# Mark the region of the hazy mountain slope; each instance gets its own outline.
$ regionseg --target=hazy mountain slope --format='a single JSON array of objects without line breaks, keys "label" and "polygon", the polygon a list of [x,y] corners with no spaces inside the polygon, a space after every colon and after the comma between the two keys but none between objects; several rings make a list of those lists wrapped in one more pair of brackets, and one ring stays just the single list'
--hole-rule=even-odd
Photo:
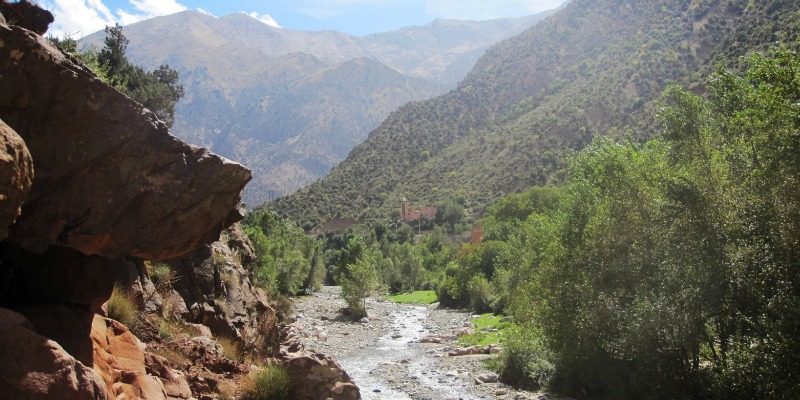
[{"label": "hazy mountain slope", "polygon": [[[547,15],[482,22],[436,21],[428,25],[357,38],[338,32],[302,32],[270,27],[244,14],[234,14],[220,18],[189,11],[127,25],[123,31],[129,39],[128,56],[135,63],[151,68],[166,63],[179,71],[187,94],[176,107],[174,133],[189,142],[208,147],[220,154],[244,163],[255,171],[254,179],[247,189],[243,200],[250,205],[257,205],[275,196],[290,193],[324,175],[391,112],[407,102],[429,98],[455,86],[489,45],[519,32]],[[104,35],[101,31],[82,40],[82,44],[101,47]]]},{"label": "hazy mountain slope", "polygon": [[[716,53],[757,46],[765,40],[774,41],[774,34],[764,34],[747,42],[742,26],[765,31],[797,26],[797,5],[784,3],[770,13],[765,12],[770,5],[753,6],[746,12],[742,2],[667,0],[644,2],[612,0],[575,0],[550,18],[518,36],[492,47],[455,91],[432,100],[406,106],[391,115],[326,178],[268,206],[299,221],[319,221],[338,216],[360,215],[367,206],[387,216],[404,195],[419,205],[432,204],[462,192],[477,208],[500,195],[552,179],[565,155],[586,145],[594,135],[645,137],[657,129],[652,120],[655,102],[670,80],[689,83]],[[794,10],[793,24],[781,26],[776,15],[785,9]]]}]

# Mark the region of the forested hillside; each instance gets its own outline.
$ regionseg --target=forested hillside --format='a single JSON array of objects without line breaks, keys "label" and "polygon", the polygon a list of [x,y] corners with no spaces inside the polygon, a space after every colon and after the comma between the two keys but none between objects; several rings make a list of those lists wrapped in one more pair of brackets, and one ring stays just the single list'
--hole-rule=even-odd
[{"label": "forested hillside", "polygon": [[698,1],[670,0],[644,2],[603,0],[597,1],[576,0],[524,33],[492,47],[455,91],[431,100],[409,104],[394,113],[323,180],[267,206],[308,225],[334,218],[360,215],[367,207],[387,217],[405,195],[419,205],[433,204],[462,195],[475,210],[503,195],[537,184],[556,183],[564,178],[558,172],[573,152],[586,146],[594,136],[646,139],[659,129],[654,115],[660,105],[660,97],[669,82],[678,82],[700,93],[703,89],[701,77],[719,62],[735,67],[741,64],[736,57],[752,49],[763,49],[781,38],[790,41],[797,35],[798,5],[793,2]]}]

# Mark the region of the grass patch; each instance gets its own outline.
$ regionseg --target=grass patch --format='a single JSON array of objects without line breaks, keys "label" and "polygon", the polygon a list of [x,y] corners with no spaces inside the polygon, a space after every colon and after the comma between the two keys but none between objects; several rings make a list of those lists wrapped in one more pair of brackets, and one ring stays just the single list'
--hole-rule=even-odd
[{"label": "grass patch", "polygon": [[388,295],[387,299],[394,302],[404,304],[412,303],[421,304],[430,304],[435,303],[438,299],[435,291],[415,291],[411,293],[405,293],[397,295],[389,296]]},{"label": "grass patch", "polygon": [[233,361],[242,361],[242,355],[239,343],[235,340],[227,337],[222,336],[218,336],[214,338],[220,346],[221,346],[223,350],[223,354],[229,359]]},{"label": "grass patch", "polygon": [[139,311],[134,302],[130,294],[120,286],[116,285],[113,290],[110,298],[107,303],[108,317],[117,321],[126,326],[130,326],[139,317]]},{"label": "grass patch", "polygon": [[[479,345],[483,346],[493,344],[498,344],[502,342],[504,337],[504,331],[512,326],[512,322],[500,322],[503,317],[501,314],[496,316],[491,313],[486,313],[477,318],[471,320],[470,322],[476,326],[474,334],[462,336],[458,340],[459,343],[470,346]],[[491,332],[494,328],[498,332]]]},{"label": "grass patch", "polygon": [[284,367],[277,365],[272,365],[257,371],[249,377],[249,382],[246,383],[246,389],[242,396],[242,400],[280,400],[289,399],[290,383],[290,376]]},{"label": "grass patch", "polygon": [[181,369],[183,368],[185,364],[191,361],[190,357],[178,350],[169,348],[165,348],[160,351],[156,354],[166,359],[173,367]]}]

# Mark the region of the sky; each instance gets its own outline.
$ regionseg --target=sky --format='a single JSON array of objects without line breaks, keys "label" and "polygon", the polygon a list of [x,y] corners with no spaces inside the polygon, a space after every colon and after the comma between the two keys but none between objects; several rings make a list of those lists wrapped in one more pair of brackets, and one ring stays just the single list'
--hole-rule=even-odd
[{"label": "sky", "polygon": [[510,17],[521,17],[557,7],[566,0],[279,0],[48,0],[34,0],[55,15],[55,21],[48,32],[61,37],[67,35],[77,39],[118,23],[123,26],[158,16],[166,15],[186,10],[194,10],[220,17],[231,13],[244,12],[269,25],[296,30],[334,30],[354,35],[363,35],[394,30],[403,27],[427,24],[437,18],[469,20],[483,20]]}]

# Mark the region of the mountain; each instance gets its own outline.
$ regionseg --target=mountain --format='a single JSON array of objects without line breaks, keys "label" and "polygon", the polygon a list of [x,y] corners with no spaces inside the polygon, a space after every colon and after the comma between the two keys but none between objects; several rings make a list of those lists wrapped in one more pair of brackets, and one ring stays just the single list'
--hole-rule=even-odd
[{"label": "mountain", "polygon": [[671,81],[703,91],[698,79],[720,61],[735,67],[741,54],[773,45],[776,40],[790,42],[797,39],[798,3],[792,2],[701,1],[665,0],[643,2],[620,0],[574,0],[549,18],[517,36],[491,47],[454,91],[433,99],[408,104],[391,114],[376,130],[324,179],[266,206],[309,226],[335,218],[360,216],[368,207],[372,215],[389,216],[405,196],[418,206],[431,205],[463,195],[476,211],[500,196],[537,184],[557,183],[566,158],[575,150],[583,148],[595,135],[623,138],[645,139],[659,130],[654,117],[663,91]]},{"label": "mountain", "polygon": [[[389,114],[405,103],[429,98],[453,89],[489,46],[523,31],[552,12],[527,17],[478,22],[437,20],[427,25],[360,37],[332,31],[306,32],[271,27],[245,14],[233,14],[218,18],[192,10],[135,23],[123,29],[130,42],[126,56],[133,62],[150,70],[164,63],[179,71],[186,94],[176,107],[174,135],[245,164],[254,171],[254,179],[245,191],[244,200],[248,205],[257,205],[275,196],[293,192],[323,176]],[[104,32],[99,32],[80,40],[83,46],[103,47]]]}]

